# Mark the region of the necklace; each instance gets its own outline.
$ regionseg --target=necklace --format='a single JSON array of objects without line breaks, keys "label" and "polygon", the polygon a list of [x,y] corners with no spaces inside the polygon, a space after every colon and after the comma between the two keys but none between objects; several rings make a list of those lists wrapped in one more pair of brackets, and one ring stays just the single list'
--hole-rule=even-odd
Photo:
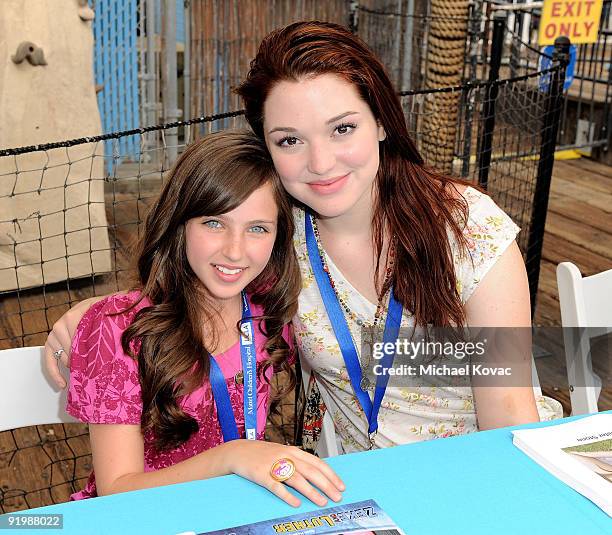
[{"label": "necklace", "polygon": [[347,303],[341,296],[332,277],[330,270],[325,257],[325,252],[322,245],[315,216],[312,216],[312,222],[313,230],[321,263],[336,297],[345,314],[364,330],[369,331],[369,338],[366,342],[369,349],[367,362],[364,357],[360,359],[361,375],[361,381],[360,385],[363,391],[370,389],[372,385],[366,374],[371,362],[374,346],[375,331],[383,314],[384,308],[385,298],[389,293],[391,286],[391,282],[395,260],[395,238],[392,239],[387,256],[386,270],[382,288],[379,296],[373,322],[363,321],[355,312],[351,310]]}]

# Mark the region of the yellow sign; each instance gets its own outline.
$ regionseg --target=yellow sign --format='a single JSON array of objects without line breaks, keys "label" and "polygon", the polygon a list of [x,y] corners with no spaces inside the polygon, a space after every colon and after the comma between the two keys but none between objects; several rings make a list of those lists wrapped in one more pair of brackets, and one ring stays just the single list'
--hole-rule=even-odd
[{"label": "yellow sign", "polygon": [[539,29],[539,45],[548,45],[553,44],[555,39],[560,36],[567,36],[572,44],[587,43],[593,43],[597,41],[600,18],[602,10],[603,0],[544,0]]}]

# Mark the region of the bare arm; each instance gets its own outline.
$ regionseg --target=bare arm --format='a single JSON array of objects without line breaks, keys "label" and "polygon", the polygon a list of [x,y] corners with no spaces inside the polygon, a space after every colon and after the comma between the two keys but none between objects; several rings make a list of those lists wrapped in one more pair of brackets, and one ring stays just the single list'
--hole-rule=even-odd
[{"label": "bare arm", "polygon": [[[140,425],[90,424],[90,436],[96,484],[99,495],[104,495],[219,476],[234,473],[261,485],[292,506],[300,506],[300,500],[288,491],[284,484],[273,480],[269,471],[274,462],[283,457],[292,459],[296,466],[296,472],[286,483],[319,506],[328,504],[325,495],[338,502],[345,487],[341,480],[325,462],[294,447],[260,441],[236,440],[220,445],[170,467],[150,472],[144,472],[144,445]],[[315,485],[323,494],[317,491]]]},{"label": "bare arm", "polygon": [[106,297],[107,296],[100,296],[87,299],[77,304],[62,315],[53,326],[52,330],[49,334],[45,343],[45,354],[44,365],[46,370],[51,378],[59,388],[66,388],[67,383],[60,371],[59,361],[53,356],[54,352],[62,349],[61,360],[62,364],[68,368],[70,367],[70,352],[72,340],[76,329],[82,317],[92,305]]},{"label": "bare arm", "polygon": [[[516,242],[513,242],[488,272],[466,304],[467,321],[470,326],[479,327],[530,327],[531,323],[528,281],[523,260]],[[488,429],[537,421],[539,420],[530,375],[520,382],[520,386],[474,386],[474,397],[478,421],[480,429]],[[529,345],[523,352],[520,358],[524,359],[523,364],[531,364],[531,348]],[[522,369],[531,369],[528,365]]]}]

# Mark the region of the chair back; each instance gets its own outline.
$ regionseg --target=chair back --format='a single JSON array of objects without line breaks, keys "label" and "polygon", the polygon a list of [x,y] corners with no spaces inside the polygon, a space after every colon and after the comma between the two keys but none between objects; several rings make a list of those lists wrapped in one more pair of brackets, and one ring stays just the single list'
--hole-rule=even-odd
[{"label": "chair back", "polygon": [[601,389],[601,379],[593,372],[591,354],[591,339],[597,337],[612,333],[612,269],[587,277],[583,277],[578,267],[568,261],[557,265],[557,280],[566,357],[567,371],[572,409],[572,414],[582,414],[598,412],[597,402]]},{"label": "chair back", "polygon": [[67,394],[65,390],[56,390],[43,372],[42,360],[44,356],[44,347],[25,347],[0,351],[0,408],[0,432],[27,426],[60,423],[68,423],[77,421],[65,412]]},{"label": "chair back", "polygon": [[593,336],[598,336],[612,331],[612,269],[587,277],[582,277],[581,273],[577,266],[569,262],[563,262],[557,266],[557,278],[562,320],[562,325],[569,327],[588,327]]}]

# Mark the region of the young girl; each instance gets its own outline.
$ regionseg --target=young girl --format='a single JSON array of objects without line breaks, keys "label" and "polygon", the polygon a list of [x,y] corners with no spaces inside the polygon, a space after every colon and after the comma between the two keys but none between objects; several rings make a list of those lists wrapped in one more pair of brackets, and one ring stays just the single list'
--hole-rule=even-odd
[{"label": "young girl", "polygon": [[270,380],[275,370],[291,371],[289,358],[291,350],[287,324],[296,311],[300,277],[292,245],[293,226],[291,209],[265,147],[252,133],[236,131],[213,134],[189,146],[176,163],[159,198],[146,217],[137,263],[138,288],[128,293],[112,295],[96,303],[85,315],[77,327],[71,350],[71,373],[67,412],[89,424],[94,470],[85,489],[72,497],[77,499],[235,473],[266,487],[293,506],[300,503],[282,484],[282,480],[321,506],[327,501],[312,485],[336,501],[344,485],[324,462],[295,448],[262,442],[270,397]]}]

